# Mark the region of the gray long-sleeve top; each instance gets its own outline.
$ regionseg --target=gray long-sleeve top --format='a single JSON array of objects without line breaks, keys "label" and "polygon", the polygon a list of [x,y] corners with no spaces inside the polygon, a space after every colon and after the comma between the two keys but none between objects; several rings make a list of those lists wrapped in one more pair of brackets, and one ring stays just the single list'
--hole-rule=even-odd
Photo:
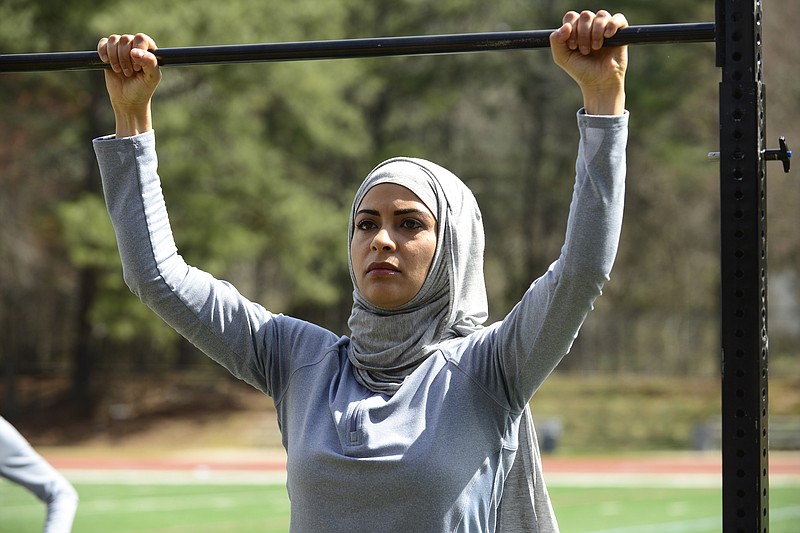
[{"label": "gray long-sleeve top", "polygon": [[373,393],[356,382],[347,355],[348,338],[295,318],[271,312],[240,295],[233,286],[185,263],[175,245],[161,190],[153,132],[121,140],[108,137],[94,140],[109,212],[117,237],[125,279],[132,291],[170,325],[233,374],[274,398],[286,452],[292,531],[493,532],[504,479],[515,457],[520,416],[535,391],[569,350],[582,323],[609,276],[617,248],[622,220],[628,116],[591,116],[579,113],[580,140],[575,182],[565,241],[559,259],[532,285],[505,319],[464,338],[452,340],[418,367],[393,396]]}]

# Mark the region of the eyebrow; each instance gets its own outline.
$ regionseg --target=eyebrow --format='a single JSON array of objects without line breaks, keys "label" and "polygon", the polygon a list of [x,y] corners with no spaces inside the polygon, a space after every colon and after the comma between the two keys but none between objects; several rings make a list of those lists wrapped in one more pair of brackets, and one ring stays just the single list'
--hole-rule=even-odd
[{"label": "eyebrow", "polygon": [[[428,217],[434,218],[431,213],[420,209],[412,208],[407,208],[405,209],[399,209],[394,211],[393,214],[395,216],[400,216],[410,214],[417,214]],[[363,214],[368,215],[375,216],[379,216],[380,214],[377,210],[369,209],[360,209],[356,214],[356,216]]]}]

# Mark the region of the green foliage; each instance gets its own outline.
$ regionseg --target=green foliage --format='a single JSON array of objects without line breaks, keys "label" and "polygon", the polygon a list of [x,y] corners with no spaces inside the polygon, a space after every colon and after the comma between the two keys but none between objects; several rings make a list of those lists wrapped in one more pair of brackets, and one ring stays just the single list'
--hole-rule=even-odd
[{"label": "green foliage", "polygon": [[22,53],[30,51],[30,47],[39,48],[44,44],[43,39],[35,33],[34,11],[26,0],[9,0],[0,4],[0,49],[4,53]]},{"label": "green foliage", "polygon": [[62,234],[63,244],[68,251],[72,262],[77,266],[82,267],[111,268],[119,266],[119,259],[114,235],[105,206],[100,198],[95,195],[85,195],[74,201],[62,204],[59,209],[60,221],[63,230]]}]

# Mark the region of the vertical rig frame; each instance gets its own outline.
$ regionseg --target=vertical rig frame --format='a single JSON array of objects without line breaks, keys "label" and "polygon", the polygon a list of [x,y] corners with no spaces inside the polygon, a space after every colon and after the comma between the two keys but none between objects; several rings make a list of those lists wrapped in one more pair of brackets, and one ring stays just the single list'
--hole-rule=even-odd
[{"label": "vertical rig frame", "polygon": [[767,223],[765,147],[766,119],[765,91],[762,72],[762,47],[761,0],[716,0],[717,66],[723,69],[719,88],[720,136],[721,319],[722,375],[722,530],[726,533],[767,533],[769,528],[768,456],[768,361],[767,324]]}]

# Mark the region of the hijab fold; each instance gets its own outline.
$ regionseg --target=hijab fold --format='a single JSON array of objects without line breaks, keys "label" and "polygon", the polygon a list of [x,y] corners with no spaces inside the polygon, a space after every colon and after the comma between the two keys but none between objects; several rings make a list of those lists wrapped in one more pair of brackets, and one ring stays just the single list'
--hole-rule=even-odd
[{"label": "hijab fold", "polygon": [[[385,309],[372,304],[359,292],[351,259],[350,272],[354,287],[354,304],[348,323],[352,335],[348,353],[357,380],[365,387],[377,393],[393,395],[412,372],[446,340],[466,336],[482,328],[488,316],[488,307],[483,270],[484,232],[480,210],[472,192],[459,178],[439,165],[421,159],[400,157],[387,160],[371,171],[356,193],[351,211],[348,244],[352,244],[356,213],[364,197],[372,187],[384,183],[399,184],[415,193],[437,218],[437,246],[427,277],[419,291],[409,302],[397,308]],[[504,484],[504,491],[498,515],[498,532],[558,531],[540,523],[543,519],[548,523],[553,512],[541,478],[541,462],[529,407],[525,408],[520,425],[518,454]]]}]

